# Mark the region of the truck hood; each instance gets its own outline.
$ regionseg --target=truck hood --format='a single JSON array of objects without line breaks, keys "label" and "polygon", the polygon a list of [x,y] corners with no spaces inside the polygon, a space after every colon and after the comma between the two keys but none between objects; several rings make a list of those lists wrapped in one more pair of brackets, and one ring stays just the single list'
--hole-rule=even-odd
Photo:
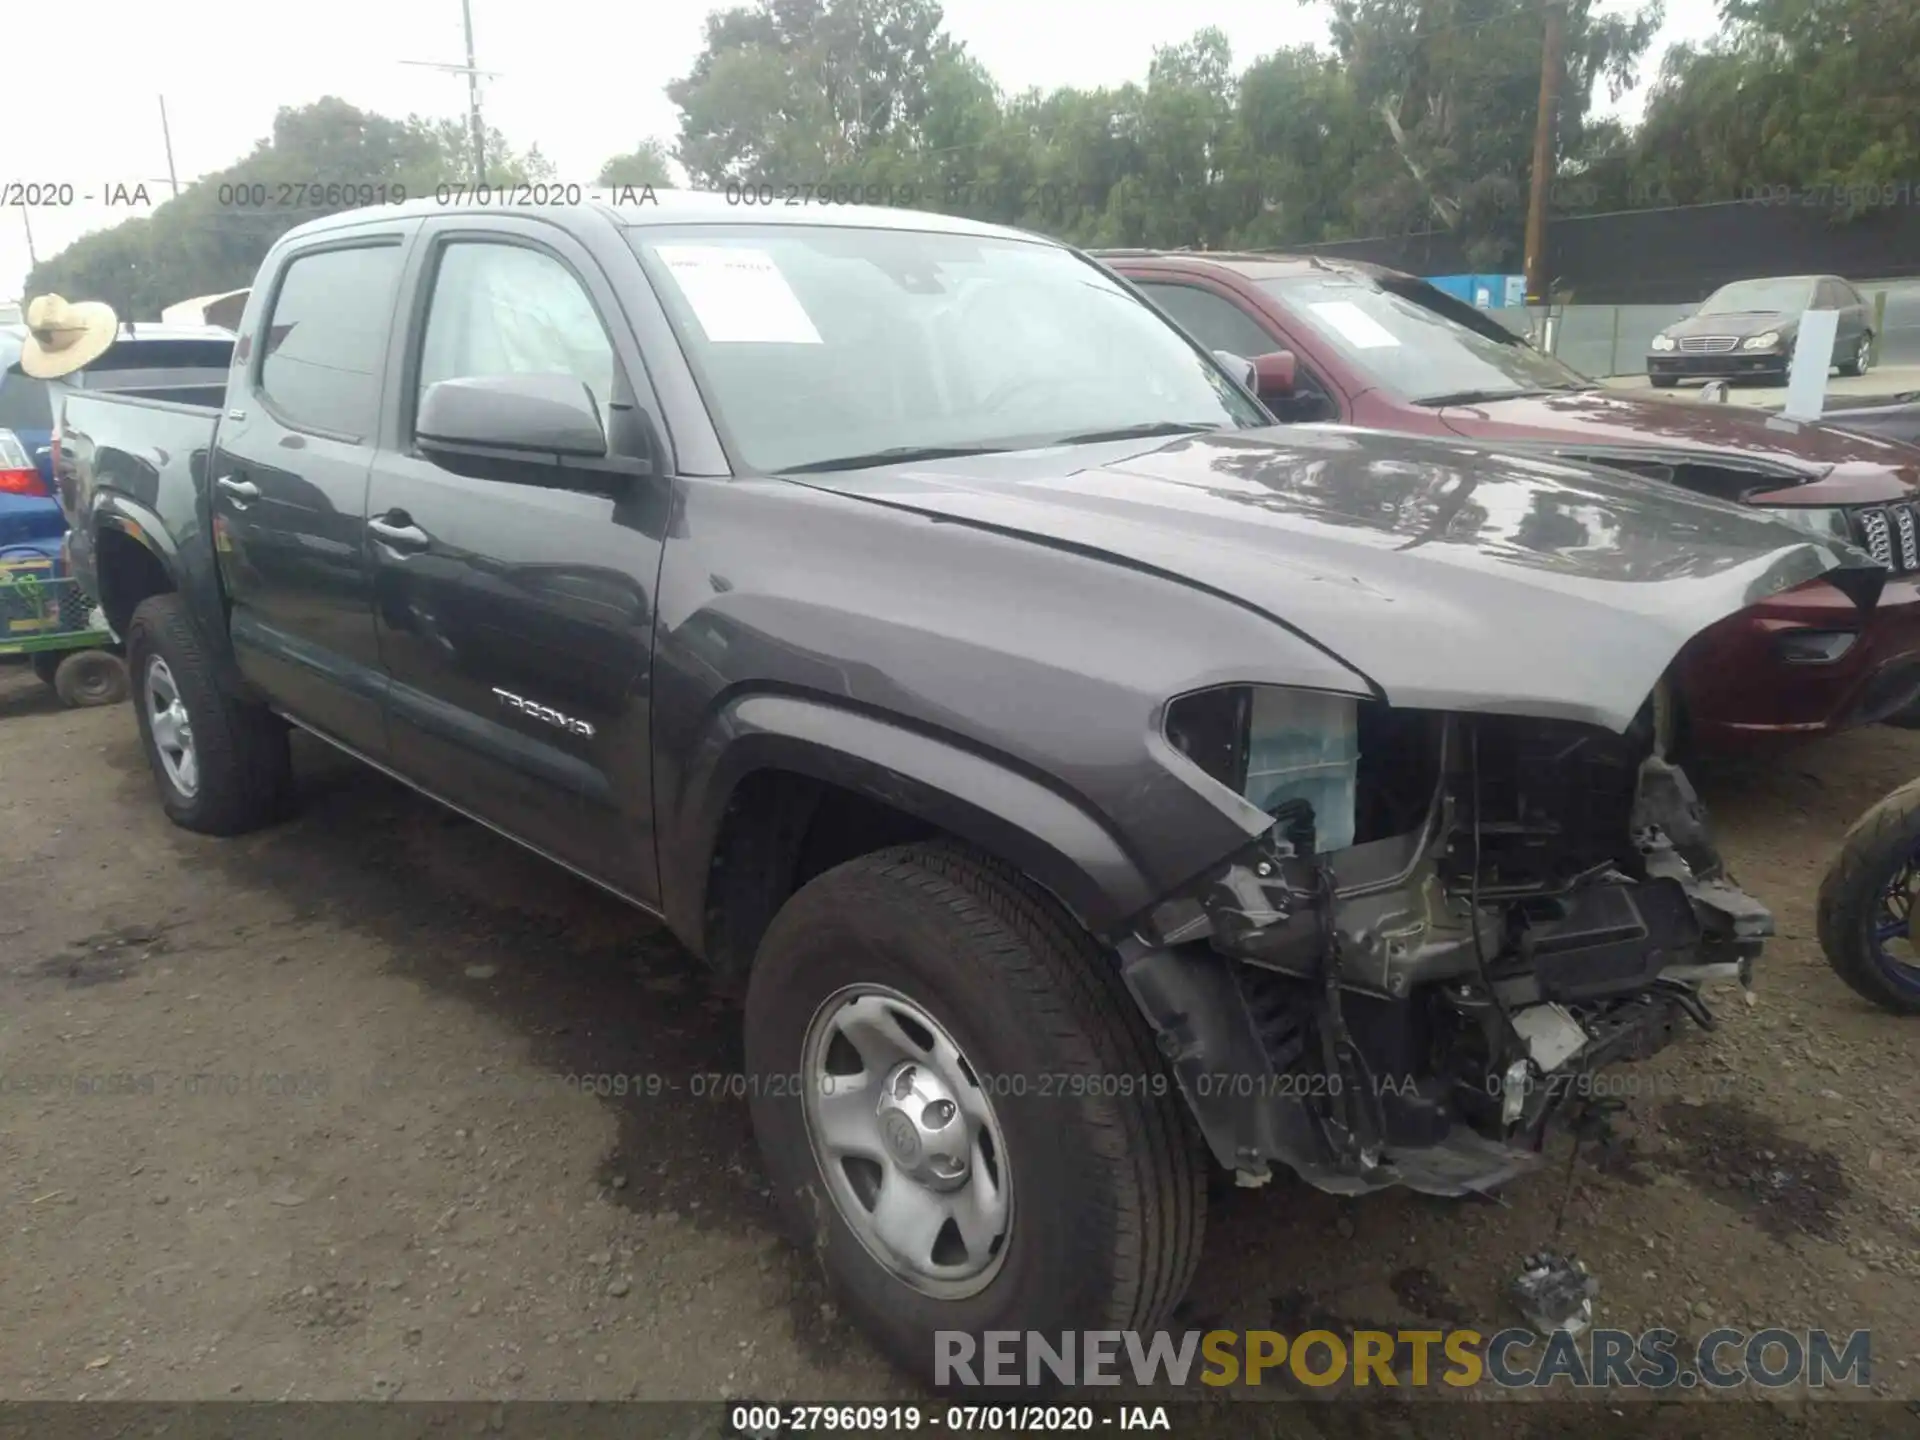
[{"label": "truck hood", "polygon": [[1361,431],[1277,427],[1156,442],[1054,448],[807,476],[803,483],[848,497],[978,526],[1166,575],[1259,612],[1317,644],[1356,672],[1354,689],[1402,706],[1560,717],[1625,730],[1680,647],[1709,624],[1773,594],[1835,571],[1872,578],[1860,592],[1870,605],[1884,572],[1860,550],[1819,540],[1753,512],[1629,475],[1456,443]]},{"label": "truck hood", "polygon": [[1846,477],[1863,478],[1871,472],[1892,492],[1876,498],[1890,499],[1920,484],[1920,449],[1892,440],[1846,431],[1826,424],[1796,422],[1751,406],[1643,397],[1604,388],[1563,394],[1533,396],[1445,407],[1441,417],[1451,431],[1473,439],[1542,439],[1615,445],[1650,444],[1661,448],[1751,456],[1799,469],[1810,485],[1838,466]]}]

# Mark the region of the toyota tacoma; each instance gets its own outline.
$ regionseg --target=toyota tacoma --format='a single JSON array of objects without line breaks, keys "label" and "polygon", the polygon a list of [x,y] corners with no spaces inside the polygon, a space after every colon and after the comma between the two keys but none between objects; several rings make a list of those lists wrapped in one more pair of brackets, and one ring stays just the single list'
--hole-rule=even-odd
[{"label": "toyota tacoma", "polygon": [[937,1331],[1150,1329],[1179,1301],[1200,1250],[1208,1163],[1252,1186],[1288,1170],[1327,1190],[1476,1194],[1532,1168],[1548,1125],[1596,1067],[1649,1054],[1707,1012],[1705,986],[1748,977],[1772,920],[1728,875],[1671,744],[1667,666],[1704,629],[1783,592],[1869,596],[1882,573],[1852,546],[1653,481],[1471,442],[1277,426],[1247,387],[1250,370],[1204,350],[1094,260],[1041,237],[945,217],[840,206],[744,212],[713,196],[665,196],[645,207],[523,210],[405,205],[311,221],[274,245],[250,293],[221,407],[76,392],[65,398],[57,455],[76,557],[131,654],[139,729],[166,814],[190,830],[233,835],[281,814],[295,725],[649,910],[743,997],[747,1091],[767,1173],[794,1233],[880,1346],[926,1376]]}]

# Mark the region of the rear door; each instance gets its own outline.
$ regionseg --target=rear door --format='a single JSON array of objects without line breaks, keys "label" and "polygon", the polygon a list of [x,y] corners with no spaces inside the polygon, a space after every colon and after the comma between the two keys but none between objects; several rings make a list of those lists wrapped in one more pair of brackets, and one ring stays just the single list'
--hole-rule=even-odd
[{"label": "rear door", "polygon": [[395,769],[437,796],[646,903],[657,897],[651,816],[650,696],[654,603],[671,488],[664,456],[655,475],[607,482],[509,455],[472,463],[428,460],[416,446],[414,424],[420,395],[438,380],[523,374],[561,376],[584,382],[616,436],[638,407],[658,421],[658,408],[613,287],[586,247],[556,225],[528,217],[447,218],[428,221],[411,269],[409,325],[390,358],[398,396],[374,465],[369,511],[381,652],[390,678],[389,711]]},{"label": "rear door", "polygon": [[418,222],[316,238],[290,252],[249,308],[209,471],[215,547],[232,610],[230,626],[241,671],[295,718],[373,759],[386,756],[385,683],[374,625],[364,523],[367,482],[378,427],[387,344],[408,242]]}]

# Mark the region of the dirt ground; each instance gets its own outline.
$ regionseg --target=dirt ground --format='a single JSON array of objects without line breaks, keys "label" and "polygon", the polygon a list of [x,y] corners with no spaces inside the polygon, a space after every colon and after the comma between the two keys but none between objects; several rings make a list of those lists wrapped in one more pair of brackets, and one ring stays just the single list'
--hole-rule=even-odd
[{"label": "dirt ground", "polygon": [[[744,1104],[700,1077],[737,1069],[737,1023],[686,954],[648,920],[508,843],[307,742],[296,751],[303,805],[292,823],[240,841],[209,841],[172,828],[156,806],[129,710],[65,712],[20,668],[0,667],[0,1337],[0,1399],[915,1398],[827,1304],[809,1267],[774,1239]],[[1871,1010],[1828,973],[1813,937],[1812,896],[1845,828],[1871,803],[1920,771],[1920,734],[1877,728],[1704,784],[1736,873],[1779,917],[1751,1007],[1733,991],[1716,1006],[1722,1022],[1641,1068],[1618,1143],[1577,1171],[1560,1238],[1600,1277],[1600,1323],[1701,1334],[1717,1325],[1872,1328],[1878,1390],[1920,1396],[1920,1110],[1909,1024]],[[1521,1255],[1552,1239],[1568,1173],[1557,1164],[1491,1202],[1451,1203],[1394,1194],[1343,1202],[1290,1182],[1218,1195],[1184,1325],[1228,1328],[1517,1323],[1503,1295]]]}]

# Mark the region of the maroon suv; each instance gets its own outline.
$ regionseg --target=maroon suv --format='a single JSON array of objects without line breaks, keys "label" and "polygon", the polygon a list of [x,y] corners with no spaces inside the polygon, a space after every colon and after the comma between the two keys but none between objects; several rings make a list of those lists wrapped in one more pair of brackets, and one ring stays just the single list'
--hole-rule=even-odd
[{"label": "maroon suv", "polygon": [[1748,407],[1641,396],[1598,385],[1538,350],[1490,317],[1415,277],[1355,262],[1251,254],[1095,252],[1210,349],[1253,358],[1289,351],[1294,361],[1261,364],[1262,398],[1280,420],[1538,445],[1555,455],[1623,468],[1767,510],[1814,532],[1851,538],[1888,568],[1881,594],[1858,603],[1823,580],[1777,596],[1702,637],[1680,658],[1678,676],[1688,735],[1702,749],[1738,749],[1808,738],[1875,721],[1920,722],[1920,447],[1827,426],[1792,422]]}]

